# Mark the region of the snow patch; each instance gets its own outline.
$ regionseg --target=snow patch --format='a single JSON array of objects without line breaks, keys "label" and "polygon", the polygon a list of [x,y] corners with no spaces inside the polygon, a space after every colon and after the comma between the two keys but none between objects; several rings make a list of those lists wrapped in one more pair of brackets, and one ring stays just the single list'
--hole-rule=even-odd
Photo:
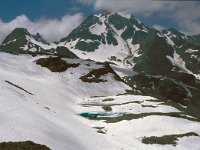
[{"label": "snow patch", "polygon": [[173,57],[169,56],[166,56],[174,66],[176,66],[181,70],[179,71],[183,72],[190,74],[193,74],[191,71],[186,68],[185,63],[181,57],[180,58],[180,54],[179,56],[176,52],[174,52]]},{"label": "snow patch", "polygon": [[45,44],[37,41],[33,38],[29,36],[26,36],[26,38],[29,42],[39,46],[43,48],[44,50],[48,50],[54,48],[55,49],[57,47],[56,44],[53,43],[49,44]]},{"label": "snow patch", "polygon": [[198,50],[189,49],[185,51],[187,52],[185,53],[192,53],[200,51]]},{"label": "snow patch", "polygon": [[16,42],[16,39],[13,39],[13,40],[6,42],[8,43],[3,44],[3,46],[7,45],[11,43]]}]

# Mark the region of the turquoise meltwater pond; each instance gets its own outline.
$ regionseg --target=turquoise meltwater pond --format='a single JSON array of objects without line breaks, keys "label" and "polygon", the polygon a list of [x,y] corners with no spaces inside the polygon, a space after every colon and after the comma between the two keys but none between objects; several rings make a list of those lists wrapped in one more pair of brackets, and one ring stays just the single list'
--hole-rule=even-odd
[{"label": "turquoise meltwater pond", "polygon": [[117,113],[102,113],[94,112],[96,113],[87,112],[83,112],[85,113],[81,113],[80,116],[91,119],[99,118],[108,117],[115,117],[123,114]]}]

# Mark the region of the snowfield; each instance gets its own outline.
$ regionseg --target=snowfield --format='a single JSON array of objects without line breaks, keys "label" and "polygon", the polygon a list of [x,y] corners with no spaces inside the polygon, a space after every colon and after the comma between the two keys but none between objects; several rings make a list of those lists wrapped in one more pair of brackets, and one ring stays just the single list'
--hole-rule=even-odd
[{"label": "snowfield", "polygon": [[[44,144],[54,150],[64,150],[93,149],[94,145],[100,145],[95,149],[108,149],[113,148],[105,139],[95,132],[83,122],[81,117],[78,116],[74,110],[76,103],[79,102],[80,98],[96,95],[100,95],[119,94],[125,92],[126,86],[116,82],[108,82],[104,84],[94,84],[84,83],[80,80],[76,78],[76,75],[83,73],[88,70],[81,67],[75,76],[70,73],[74,69],[69,69],[68,73],[52,73],[48,70],[39,66],[34,63],[35,58],[28,56],[16,56],[8,54],[0,53],[0,103],[1,101],[0,110],[0,123],[1,121],[0,130],[0,141],[20,141],[31,140],[37,143]],[[33,94],[33,96],[5,82],[6,80],[25,89]],[[108,88],[112,86],[116,88]]]},{"label": "snowfield", "polygon": [[[30,140],[37,143],[46,145],[53,150],[123,150],[143,150],[150,149],[154,150],[158,149],[167,150],[171,149],[178,150],[186,150],[191,149],[196,150],[200,150],[200,137],[196,136],[184,137],[179,139],[176,146],[169,145],[147,144],[142,143],[141,139],[146,136],[160,136],[174,134],[183,134],[189,132],[194,132],[200,135],[200,123],[183,117],[175,117],[164,115],[159,115],[159,113],[181,113],[177,108],[167,105],[153,97],[137,95],[124,95],[129,87],[125,84],[114,79],[111,74],[104,75],[100,78],[106,79],[106,82],[94,83],[88,83],[78,79],[93,69],[103,67],[99,64],[96,64],[94,61],[63,59],[68,62],[81,64],[76,68],[70,68],[66,71],[62,73],[52,73],[47,69],[35,64],[35,61],[41,57],[33,57],[26,55],[12,55],[0,52],[0,134],[0,142],[9,141],[25,141]],[[109,123],[106,119],[99,118],[93,119],[80,117],[79,114],[86,112],[95,113],[103,113],[108,114],[101,106],[109,106],[113,109],[109,113],[113,118],[121,117],[113,114],[138,115],[148,113],[148,115],[132,119],[128,119],[122,118],[122,120]],[[95,127],[101,127],[103,133],[99,133]],[[150,113],[158,113],[153,115]]]}]

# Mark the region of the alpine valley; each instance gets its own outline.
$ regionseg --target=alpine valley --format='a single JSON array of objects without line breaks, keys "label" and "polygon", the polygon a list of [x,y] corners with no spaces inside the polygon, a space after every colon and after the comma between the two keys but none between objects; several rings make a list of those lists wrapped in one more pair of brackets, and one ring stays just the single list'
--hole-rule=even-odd
[{"label": "alpine valley", "polygon": [[111,12],[88,16],[81,24],[68,35],[57,42],[47,43],[39,33],[33,35],[23,28],[17,28],[8,35],[2,43],[0,47],[0,136],[0,150],[8,150],[25,149],[58,150],[148,150],[200,150],[200,143],[200,34],[191,36],[182,33],[173,28],[161,31],[147,26],[132,15],[124,12]]}]

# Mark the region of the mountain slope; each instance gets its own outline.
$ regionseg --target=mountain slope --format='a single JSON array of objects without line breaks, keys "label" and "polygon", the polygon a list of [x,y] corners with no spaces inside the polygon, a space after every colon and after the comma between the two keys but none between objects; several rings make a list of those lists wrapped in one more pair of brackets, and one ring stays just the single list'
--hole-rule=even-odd
[{"label": "mountain slope", "polygon": [[168,30],[164,30],[163,32],[164,36],[169,40],[167,41],[171,41],[173,47],[176,51],[177,54],[181,57],[183,62],[185,62],[185,67],[192,72],[196,74],[199,74],[200,72],[200,52],[200,40],[199,35],[189,36],[182,33],[181,33],[175,29],[170,29]]},{"label": "mountain slope", "polygon": [[127,68],[132,68],[137,71],[145,71],[151,74],[164,74],[172,69],[175,70],[192,74],[195,74],[198,78],[199,70],[199,48],[198,42],[199,36],[187,36],[181,33],[174,29],[165,30],[161,32],[146,26],[140,21],[131,15],[120,13],[103,13],[105,14],[94,15],[90,16],[79,26],[66,37],[62,39],[58,45],[64,46],[68,48],[81,58],[92,59],[98,61],[110,61],[116,64],[121,65]]},{"label": "mountain slope", "polygon": [[42,52],[46,50],[50,50],[51,46],[45,42],[39,34],[33,35],[30,34],[26,29],[22,28],[17,28],[11,32],[2,43],[1,48],[0,46],[1,51],[18,54],[21,53]]},{"label": "mountain slope", "polygon": [[[118,64],[123,64],[128,67],[134,65],[132,61],[127,61],[133,57],[138,57],[137,51],[138,53],[139,46],[135,40],[131,38],[135,35],[138,37],[138,40],[147,34],[148,30],[144,25],[131,15],[127,16],[123,14],[113,13],[105,13],[102,14],[90,16],[77,28],[73,31],[67,37],[62,39],[59,44],[67,47],[80,57],[83,58],[88,58],[99,61],[112,61]],[[131,34],[130,29],[132,32]]]},{"label": "mountain slope", "polygon": [[30,34],[27,30],[28,29],[21,28],[17,28],[11,32],[5,39],[0,47],[0,51],[9,53],[14,54],[30,54],[34,56],[38,54],[43,54],[54,55],[71,58],[77,58],[77,56],[67,48],[62,46],[58,46],[54,43],[50,43],[50,44],[45,41],[39,33],[38,33],[35,35]]},{"label": "mountain slope", "polygon": [[112,78],[112,74],[105,74],[100,77],[108,80],[99,84],[83,82],[80,78],[83,74],[87,74],[93,69],[101,68],[103,66],[94,62],[72,59],[65,59],[63,60],[69,63],[80,63],[79,67],[73,68],[69,68],[66,72],[58,73],[54,73],[36,64],[35,61],[40,58],[39,56],[33,57],[25,55],[23,56],[18,56],[2,53],[0,53],[0,82],[1,120],[0,141],[25,141],[29,140],[45,145],[54,150],[74,150],[83,149],[87,150],[92,149],[95,145],[99,145],[99,149],[109,149],[116,146],[112,146],[102,137],[101,137],[89,127],[82,120],[76,113],[77,103],[81,102],[83,97],[98,96],[106,96],[124,93],[128,86]]}]

